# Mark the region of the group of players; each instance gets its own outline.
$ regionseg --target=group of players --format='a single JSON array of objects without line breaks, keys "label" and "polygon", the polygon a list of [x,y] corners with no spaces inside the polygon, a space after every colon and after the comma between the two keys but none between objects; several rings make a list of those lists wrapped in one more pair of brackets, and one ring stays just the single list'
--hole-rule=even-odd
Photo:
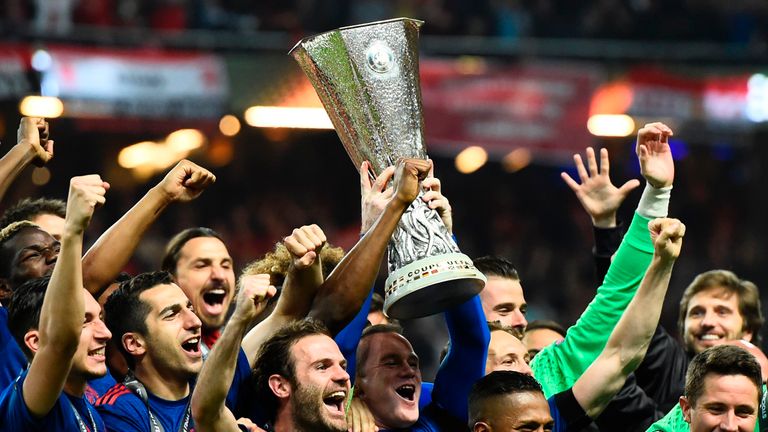
[{"label": "group of players", "polygon": [[[768,373],[768,360],[757,347],[763,320],[757,286],[723,269],[699,274],[686,289],[680,304],[679,328],[682,345],[657,324],[674,264],[680,253],[686,226],[667,215],[674,179],[674,165],[668,142],[673,131],[660,122],[640,128],[635,149],[646,185],[627,231],[615,220],[618,206],[640,182],[633,179],[619,188],[610,183],[608,151],[587,149],[586,162],[574,155],[579,181],[563,173],[563,178],[592,218],[595,231],[595,265],[601,283],[592,302],[567,332],[555,322],[526,322],[526,300],[516,269],[504,258],[488,256],[473,260],[488,281],[480,295],[444,313],[450,341],[433,384],[422,381],[418,358],[398,325],[382,314],[372,290],[389,240],[404,212],[415,199],[424,199],[452,232],[451,206],[431,172],[432,161],[405,159],[371,178],[367,161],[360,168],[362,203],[361,239],[347,253],[329,244],[320,226],[297,227],[264,257],[249,264],[238,278],[224,240],[213,229],[189,227],[169,240],[159,271],[132,276],[121,273],[145,234],[167,206],[192,201],[216,182],[213,173],[187,160],[181,161],[83,254],[83,236],[94,211],[105,202],[110,185],[97,174],[71,178],[67,201],[28,198],[7,208],[0,222],[0,431],[352,431],[395,430],[422,431],[753,431],[764,422],[763,382]],[[0,161],[0,198],[29,163],[46,163],[54,154],[45,119],[21,118],[17,142]]]}]

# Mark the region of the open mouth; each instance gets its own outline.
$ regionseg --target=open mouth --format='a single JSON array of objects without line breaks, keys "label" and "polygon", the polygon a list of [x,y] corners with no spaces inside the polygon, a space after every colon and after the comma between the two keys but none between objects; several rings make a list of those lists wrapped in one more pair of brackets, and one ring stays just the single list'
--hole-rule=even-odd
[{"label": "open mouth", "polygon": [[704,342],[714,342],[723,339],[723,336],[715,334],[703,334],[699,336],[699,339]]},{"label": "open mouth", "polygon": [[216,306],[220,305],[224,302],[227,293],[225,289],[213,289],[203,294],[203,299],[205,303],[212,306]]},{"label": "open mouth", "polygon": [[414,401],[415,391],[415,386],[411,384],[405,384],[395,389],[395,392],[402,398],[410,402]]},{"label": "open mouth", "polygon": [[347,395],[345,391],[340,390],[329,394],[324,397],[323,401],[327,408],[331,411],[339,414],[343,416],[344,414],[344,404],[346,400]]},{"label": "open mouth", "polygon": [[88,352],[88,357],[93,357],[97,359],[98,360],[103,360],[105,359],[106,347],[102,347],[89,351]]},{"label": "open mouth", "polygon": [[194,337],[184,342],[181,346],[184,351],[190,354],[196,355],[200,354],[200,337]]}]

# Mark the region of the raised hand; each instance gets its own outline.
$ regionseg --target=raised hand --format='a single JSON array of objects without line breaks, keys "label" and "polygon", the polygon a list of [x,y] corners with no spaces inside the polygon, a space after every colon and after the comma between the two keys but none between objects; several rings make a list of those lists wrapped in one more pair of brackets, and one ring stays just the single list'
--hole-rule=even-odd
[{"label": "raised hand", "polygon": [[84,231],[90,221],[96,206],[101,205],[105,203],[105,195],[110,186],[109,183],[103,181],[98,174],[75,177],[71,178],[67,205],[65,222],[67,230],[73,233],[80,234]]},{"label": "raised hand", "polygon": [[367,232],[382,212],[384,208],[391,198],[393,193],[393,188],[391,184],[388,184],[394,175],[395,169],[393,166],[388,167],[381,172],[372,183],[369,173],[371,172],[371,163],[365,160],[361,165],[359,172],[360,174],[361,196],[361,233]]},{"label": "raised hand", "polygon": [[326,236],[317,224],[307,226],[303,226],[300,228],[294,229],[291,235],[283,239],[284,244],[293,257],[292,262],[292,266],[297,269],[303,269],[311,266],[316,262],[322,248],[326,242]]},{"label": "raised hand", "polygon": [[401,159],[398,163],[395,169],[394,180],[394,192],[392,200],[395,200],[405,207],[409,206],[418,195],[420,182],[424,180],[427,176],[432,167],[432,162],[429,160],[417,159]]},{"label": "raised hand", "polygon": [[652,240],[654,244],[655,251],[654,255],[666,261],[675,261],[679,256],[682,244],[682,240],[685,234],[686,228],[684,224],[677,219],[665,218],[658,218],[649,222],[649,229]]},{"label": "raised hand", "polygon": [[638,132],[636,147],[636,151],[640,164],[642,174],[651,186],[656,188],[660,188],[672,185],[674,180],[674,165],[671,150],[667,139],[674,134],[667,125],[659,122],[647,124],[642,128]]},{"label": "raised hand", "polygon": [[22,117],[17,132],[17,145],[28,147],[28,151],[35,155],[34,163],[39,166],[43,165],[53,158],[53,151],[54,141],[49,139],[49,125],[43,118],[33,117]]},{"label": "raised hand", "polygon": [[429,173],[428,177],[422,181],[422,188],[427,191],[420,197],[424,202],[428,204],[429,208],[436,210],[447,229],[449,233],[452,233],[452,209],[449,200],[441,193],[441,181],[437,178],[433,176],[434,166],[433,166]]},{"label": "raised hand", "polygon": [[171,201],[187,202],[197,198],[205,189],[216,181],[216,177],[208,170],[188,160],[181,160],[163,179],[158,186],[165,196]]},{"label": "raised hand", "polygon": [[595,227],[608,228],[616,226],[616,214],[618,209],[623,201],[631,191],[640,185],[640,181],[633,179],[628,181],[618,188],[612,184],[609,175],[610,163],[607,149],[600,149],[600,165],[598,166],[593,148],[588,147],[586,151],[588,171],[579,154],[574,154],[573,158],[581,183],[577,183],[569,174],[562,172],[560,176],[573,191],[584,209],[590,216]]},{"label": "raised hand", "polygon": [[274,296],[276,292],[276,288],[270,284],[270,274],[258,274],[256,275],[250,275],[241,279],[234,316],[247,322],[253,321],[265,308],[269,299]]}]

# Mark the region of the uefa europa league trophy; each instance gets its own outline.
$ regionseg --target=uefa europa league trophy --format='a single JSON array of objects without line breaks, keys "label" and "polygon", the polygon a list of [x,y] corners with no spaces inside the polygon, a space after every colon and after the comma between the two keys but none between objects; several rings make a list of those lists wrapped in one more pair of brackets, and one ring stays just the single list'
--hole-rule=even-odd
[{"label": "uefa europa league trophy", "polygon": [[[418,29],[423,22],[411,19],[394,19],[343,28],[306,38],[298,43],[290,52],[298,62],[314,86],[345,148],[357,168],[365,160],[369,160],[378,174],[401,158],[427,158],[424,142],[418,67]],[[482,289],[486,280],[466,255],[462,254],[435,210],[431,209],[418,197],[404,213],[388,247],[388,275],[385,288],[386,297],[384,310],[387,315],[401,319],[420,317],[440,312],[466,301]]]}]

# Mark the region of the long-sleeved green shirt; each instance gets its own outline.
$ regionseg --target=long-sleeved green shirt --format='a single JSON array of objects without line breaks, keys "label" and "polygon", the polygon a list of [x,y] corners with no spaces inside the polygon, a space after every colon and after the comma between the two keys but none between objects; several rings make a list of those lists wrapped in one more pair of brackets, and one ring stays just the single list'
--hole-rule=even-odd
[{"label": "long-sleeved green shirt", "polygon": [[603,350],[609,337],[637,290],[651,261],[654,250],[648,227],[649,219],[636,213],[610,266],[603,283],[598,289],[594,299],[588,306],[575,325],[570,327],[564,340],[559,344],[550,345],[536,355],[531,365],[537,380],[541,383],[544,393],[548,397],[571,388],[576,381]]}]

